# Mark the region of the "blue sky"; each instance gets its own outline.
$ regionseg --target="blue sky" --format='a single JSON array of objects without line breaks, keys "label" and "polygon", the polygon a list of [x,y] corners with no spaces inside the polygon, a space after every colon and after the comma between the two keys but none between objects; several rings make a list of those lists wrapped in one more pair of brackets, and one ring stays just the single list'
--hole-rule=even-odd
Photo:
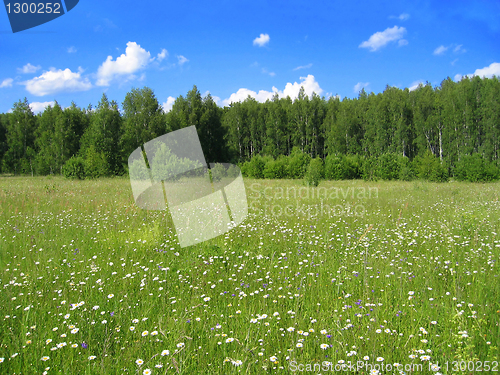
[{"label": "blue sky", "polygon": [[383,91],[387,85],[406,88],[428,81],[437,86],[447,77],[457,80],[463,75],[500,76],[500,1],[384,1],[271,1],[221,0],[212,2],[202,1],[81,1],[70,13],[50,22],[28,30],[12,34],[5,9],[0,10],[0,112],[9,112],[14,102],[27,97],[36,113],[55,100],[65,108],[74,101],[79,107],[96,106],[103,93],[120,104],[129,90],[146,86],[152,88],[161,104],[168,110],[175,97],[186,94],[195,84],[203,95],[209,91],[221,106],[237,100],[244,100],[249,94],[263,102],[277,91],[279,95],[295,97],[302,84],[309,95],[314,91],[323,96],[356,97],[361,88],[376,93]]}]

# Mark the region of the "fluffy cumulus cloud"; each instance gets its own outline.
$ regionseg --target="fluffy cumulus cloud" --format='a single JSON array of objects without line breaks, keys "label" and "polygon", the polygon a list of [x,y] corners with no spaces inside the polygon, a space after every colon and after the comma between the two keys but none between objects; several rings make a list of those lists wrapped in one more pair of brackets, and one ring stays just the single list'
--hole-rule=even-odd
[{"label": "fluffy cumulus cloud", "polygon": [[68,68],[64,70],[52,68],[50,70],[45,72],[39,76],[25,82],[26,88],[31,94],[38,96],[43,96],[60,92],[73,92],[89,90],[92,86],[88,79],[81,77],[82,70],[79,68],[79,72],[73,72]]},{"label": "fluffy cumulus cloud", "polygon": [[363,88],[367,88],[369,86],[369,82],[358,82],[354,87],[354,93],[358,94]]},{"label": "fluffy cumulus cloud", "polygon": [[170,95],[167,99],[167,101],[162,104],[162,107],[165,113],[169,112],[172,108],[173,105],[175,101],[175,98],[171,96]]},{"label": "fluffy cumulus cloud", "polygon": [[495,62],[484,68],[478,69],[474,72],[474,76],[475,75],[482,77],[492,78],[494,75],[498,77],[500,77],[500,63]]},{"label": "fluffy cumulus cloud", "polygon": [[4,79],[0,84],[0,88],[3,88],[12,87],[13,79],[11,78],[6,78],[8,79]]},{"label": "fluffy cumulus cloud", "polygon": [[267,34],[259,34],[261,35],[253,40],[253,45],[256,46],[262,47],[269,43],[270,39],[270,36]]},{"label": "fluffy cumulus cloud", "polygon": [[409,88],[409,91],[413,91],[419,88],[421,84],[422,85],[426,85],[425,84],[422,80],[416,80],[418,81],[414,81]]},{"label": "fluffy cumulus cloud", "polygon": [[157,57],[157,61],[161,62],[163,60],[166,58],[168,58],[168,51],[165,49],[161,49],[163,50],[159,53],[158,53]]},{"label": "fluffy cumulus cloud", "polygon": [[[495,62],[484,68],[476,69],[476,71],[472,74],[467,74],[468,77],[477,76],[481,77],[482,78],[486,77],[487,78],[492,78],[493,76],[500,77],[500,63]],[[459,81],[462,77],[462,75],[458,74],[455,76],[455,80]]]},{"label": "fluffy cumulus cloud", "polygon": [[373,52],[378,50],[391,42],[398,41],[398,45],[403,46],[409,43],[403,38],[407,30],[403,27],[394,26],[393,28],[388,28],[383,31],[374,33],[367,41],[362,42],[359,46],[359,48],[369,48]]},{"label": "fluffy cumulus cloud", "polygon": [[311,97],[313,93],[320,95],[324,92],[323,91],[313,75],[309,75],[306,77],[300,77],[301,82],[287,83],[282,91],[277,89],[276,87],[272,87],[272,91],[261,90],[258,92],[253,91],[246,88],[241,88],[235,93],[231,94],[229,98],[221,101],[221,105],[226,106],[234,102],[240,102],[245,100],[249,96],[254,98],[260,102],[264,102],[268,99],[271,99],[277,93],[280,98],[285,98],[288,96],[293,100],[297,98],[301,87],[303,87],[306,95]]},{"label": "fluffy cumulus cloud", "polygon": [[125,53],[113,60],[113,56],[108,56],[106,60],[98,69],[97,75],[98,79],[96,84],[99,86],[109,86],[111,80],[118,77],[129,77],[138,71],[145,68],[151,62],[151,54],[135,42],[128,42]]},{"label": "fluffy cumulus cloud", "polygon": [[20,68],[17,69],[18,73],[28,74],[30,73],[34,73],[40,69],[41,69],[41,66],[35,66],[29,63]]},{"label": "fluffy cumulus cloud", "polygon": [[53,101],[48,101],[46,102],[33,102],[29,104],[29,105],[34,114],[44,111],[46,107],[55,105],[55,102]]}]

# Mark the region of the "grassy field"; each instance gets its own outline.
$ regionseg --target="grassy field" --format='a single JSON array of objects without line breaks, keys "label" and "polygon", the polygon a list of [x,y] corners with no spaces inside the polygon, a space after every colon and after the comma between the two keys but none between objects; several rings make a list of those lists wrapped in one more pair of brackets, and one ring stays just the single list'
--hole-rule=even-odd
[{"label": "grassy field", "polygon": [[318,188],[305,188],[300,181],[245,180],[250,211],[245,223],[226,234],[189,248],[179,248],[169,213],[162,211],[144,211],[135,207],[128,178],[73,181],[56,178],[0,177],[0,374],[246,374],[310,372],[328,373],[341,370],[363,374],[467,373],[500,371],[500,267],[500,184],[341,181],[322,182]]}]

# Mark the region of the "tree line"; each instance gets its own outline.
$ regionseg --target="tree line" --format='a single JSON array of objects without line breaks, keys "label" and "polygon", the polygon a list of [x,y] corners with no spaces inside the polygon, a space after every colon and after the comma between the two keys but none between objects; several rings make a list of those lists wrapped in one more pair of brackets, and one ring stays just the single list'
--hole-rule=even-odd
[{"label": "tree line", "polygon": [[[63,109],[57,102],[35,116],[26,98],[14,104],[11,112],[0,115],[0,164],[2,173],[39,175],[60,174],[76,166],[81,169],[80,176],[93,177],[126,174],[128,157],[133,150],[155,137],[195,124],[207,162],[230,162],[242,166],[245,175],[253,175],[254,165],[264,165],[257,176],[290,177],[298,174],[277,166],[302,154],[311,159],[321,159],[324,165],[343,165],[348,169],[357,169],[358,173],[328,172],[330,177],[339,178],[388,176],[380,171],[392,164],[397,165],[399,173],[418,176],[424,162],[433,165],[434,174],[467,178],[463,164],[481,165],[492,173],[498,168],[500,156],[500,83],[498,77],[486,78],[475,76],[456,82],[448,78],[435,88],[428,82],[413,90],[387,86],[383,92],[377,94],[361,91],[357,98],[307,96],[302,87],[296,100],[275,95],[263,104],[250,97],[221,109],[210,95],[202,96],[196,86],[184,96],[178,96],[168,114],[164,111],[150,88],[134,89],[127,93],[121,107],[104,94],[96,107],[79,108],[75,103]],[[262,172],[270,162],[266,176]]]}]

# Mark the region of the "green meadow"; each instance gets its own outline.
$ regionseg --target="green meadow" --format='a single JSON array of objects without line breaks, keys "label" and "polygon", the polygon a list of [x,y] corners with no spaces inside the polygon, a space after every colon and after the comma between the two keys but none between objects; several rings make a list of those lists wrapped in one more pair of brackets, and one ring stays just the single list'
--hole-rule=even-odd
[{"label": "green meadow", "polygon": [[244,180],[250,212],[243,223],[222,236],[185,248],[180,248],[169,211],[144,211],[135,206],[128,178],[69,180],[58,177],[1,177],[0,182],[0,374],[212,374],[315,373],[400,374],[421,373],[450,374],[500,371],[500,183],[489,184],[367,181],[322,181],[317,188],[305,187],[300,180]]}]

